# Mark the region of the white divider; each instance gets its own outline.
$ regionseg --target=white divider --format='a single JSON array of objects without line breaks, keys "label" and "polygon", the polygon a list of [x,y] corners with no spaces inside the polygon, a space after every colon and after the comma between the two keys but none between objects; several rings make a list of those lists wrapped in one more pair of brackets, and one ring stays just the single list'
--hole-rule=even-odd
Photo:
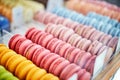
[{"label": "white divider", "polygon": [[120,37],[119,37],[117,46],[115,51],[115,55],[118,55],[116,54],[120,53]]},{"label": "white divider", "polygon": [[104,65],[104,61],[106,56],[107,50],[103,51],[99,56],[98,55],[95,61],[94,69],[93,74],[92,80],[93,79],[102,71]]}]

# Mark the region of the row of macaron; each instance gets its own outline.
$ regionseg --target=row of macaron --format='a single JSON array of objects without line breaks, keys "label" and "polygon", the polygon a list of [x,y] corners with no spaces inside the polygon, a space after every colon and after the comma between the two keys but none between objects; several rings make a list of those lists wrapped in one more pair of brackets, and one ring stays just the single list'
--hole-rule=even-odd
[{"label": "row of macaron", "polygon": [[[55,36],[53,37],[55,37],[64,41],[71,44],[71,45],[76,47],[87,52],[89,52],[93,55],[98,55],[102,53],[102,52],[108,48],[108,47],[103,44],[100,42],[96,40],[93,41],[93,42],[89,40],[85,39],[87,38],[82,38],[82,37],[75,33],[74,32],[73,30],[65,27],[61,25],[50,24],[49,23],[45,29],[46,32],[51,34]],[[112,45],[112,49],[113,47],[115,49],[116,44],[114,47],[112,44],[114,44],[114,41],[111,42],[113,43],[108,44],[110,45],[108,46]],[[113,53],[112,51],[111,53]]]},{"label": "row of macaron", "polygon": [[118,36],[119,38],[120,34],[120,29],[118,29],[114,27],[113,28],[110,24],[106,23],[108,24],[104,24],[104,22],[98,21],[97,20],[93,18],[93,19],[89,17],[87,17],[82,14],[80,14],[74,11],[64,8],[60,7],[61,8],[57,7],[53,9],[52,12],[53,13],[59,15],[57,16],[62,16],[62,17],[71,19],[72,20],[80,23],[86,25],[94,27],[98,30],[111,35],[114,36]]},{"label": "row of macaron", "polygon": [[112,26],[113,27],[117,27],[115,28],[120,29],[120,24],[117,20],[111,19],[107,16],[105,16],[98,14],[94,12],[89,12],[86,16],[86,17],[90,17],[92,19],[96,19],[97,21],[101,21],[105,23],[103,24],[108,24]]},{"label": "row of macaron", "polygon": [[[93,42],[93,41],[97,40],[105,45],[106,45],[115,49],[115,48],[117,45],[118,39],[117,37],[113,37],[110,35],[109,35],[97,30],[94,28],[90,26],[86,26],[70,20],[68,19],[66,19],[62,17],[56,15],[48,12],[43,12],[42,11],[38,12],[35,16],[34,19],[44,24],[53,23],[59,25],[57,24],[62,24],[61,27],[61,29],[59,30],[58,30],[54,28],[55,31],[53,32],[57,31],[58,32],[62,30],[62,27],[64,28],[64,26],[70,28],[74,30],[74,32],[73,32],[72,30],[68,29],[68,33],[65,34],[70,34],[74,33],[75,32],[76,33],[80,35],[79,38],[80,36],[89,40]],[[52,33],[56,36],[54,37],[58,37],[55,35],[58,35],[58,33]],[[65,39],[68,39],[66,38],[64,39],[62,39],[66,41]],[[69,32],[70,30],[70,33]]]},{"label": "row of macaron", "polygon": [[[72,62],[70,62],[64,58],[59,56],[57,53],[53,53],[49,50],[45,48],[40,45],[34,43],[30,40],[25,37],[18,34],[17,34],[15,35],[10,39],[9,44],[9,48],[13,50],[30,60],[35,64],[41,68],[43,68],[49,72],[60,78],[60,80],[68,80],[70,78],[74,77],[74,80],[90,80],[91,77],[94,65],[94,63],[96,56],[91,57],[90,53],[85,57],[85,52],[83,51],[79,51],[81,50],[77,49],[77,52],[73,52],[76,53],[76,61],[78,64],[78,62],[81,64],[77,65]],[[52,35],[48,35],[46,38],[46,42],[44,39],[42,42],[43,44],[47,44],[48,40],[49,39],[54,37]],[[38,35],[36,35],[32,36],[32,34],[26,34],[27,38],[34,37]],[[36,40],[42,39],[40,37],[36,37],[36,38],[32,38]],[[86,59],[80,58],[83,56],[84,57],[88,59]],[[50,43],[49,45],[50,49],[52,46]],[[59,48],[55,46],[54,48],[61,49]],[[75,57],[75,56],[71,56],[73,60],[74,60],[73,57]],[[84,69],[80,66],[84,66],[85,69]],[[41,34],[40,32],[42,31],[35,31],[38,32]],[[62,42],[60,39],[59,42]],[[75,49],[73,46],[72,49],[73,47],[75,51]],[[44,34],[46,33],[44,32],[43,32]],[[40,39],[36,39],[38,38],[39,38]],[[28,31],[27,33],[29,33]],[[79,56],[78,54],[79,52]],[[69,56],[68,54],[67,56]],[[91,73],[89,73],[90,71]],[[65,42],[64,43],[65,45]],[[86,71],[87,70],[89,71]]]},{"label": "row of macaron", "polygon": [[120,9],[118,6],[117,6],[113,4],[111,4],[105,1],[101,1],[95,0],[97,1],[91,0],[86,0],[89,2],[95,4],[93,5],[98,5],[102,7],[105,7],[111,10],[118,11],[119,13]]},{"label": "row of macaron", "polygon": [[[4,66],[5,68],[16,76],[21,80],[58,80],[60,79],[52,74],[48,73],[47,72],[45,69],[40,68],[33,64],[33,62],[32,62],[26,58],[16,53],[12,50],[7,48],[5,45],[1,44],[0,45],[0,65]],[[10,76],[9,75],[9,80],[10,80]],[[11,80],[15,80],[14,78]],[[2,77],[1,74],[0,76]]]},{"label": "row of macaron", "polygon": [[[80,13],[83,13],[85,16],[88,12],[92,12],[90,11],[95,12],[99,14],[101,14],[107,16],[108,16],[113,19],[115,19],[119,21],[120,21],[120,16],[119,11],[112,10],[106,7],[103,7],[98,5],[94,5],[94,4],[89,2],[88,0],[88,2],[83,0],[82,1],[76,0],[72,1],[70,1],[67,3],[67,7],[76,11]],[[87,8],[86,6],[87,3]],[[83,8],[84,6],[84,10]]]},{"label": "row of macaron", "polygon": [[0,65],[0,80],[20,80],[11,73],[4,68],[4,66]]}]

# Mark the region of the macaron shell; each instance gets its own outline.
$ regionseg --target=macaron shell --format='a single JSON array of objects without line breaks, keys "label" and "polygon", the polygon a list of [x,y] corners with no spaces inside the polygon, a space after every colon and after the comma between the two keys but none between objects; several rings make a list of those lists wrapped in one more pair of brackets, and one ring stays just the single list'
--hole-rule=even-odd
[{"label": "macaron shell", "polygon": [[44,61],[47,63],[44,64],[44,68],[48,71],[50,67],[50,66],[52,63],[54,61],[61,56],[57,55],[55,55],[55,53],[48,54],[49,56],[49,58]]},{"label": "macaron shell", "polygon": [[[45,74],[50,74],[48,73],[43,69],[38,69],[40,70],[36,70],[33,75],[33,73],[31,73],[32,75],[30,76],[33,76],[29,78],[32,80],[41,80],[43,76],[47,75]],[[55,77],[55,76],[54,75],[54,77]],[[28,80],[29,80],[29,79],[28,78]]]},{"label": "macaron shell", "polygon": [[65,59],[61,57],[53,61],[51,65],[50,64],[49,72],[53,73],[55,68],[57,68],[55,67],[61,63],[61,62],[65,60]]},{"label": "macaron shell", "polygon": [[[16,60],[14,60],[15,58],[14,57],[11,57],[11,59],[9,59],[8,65],[7,64],[8,68],[7,68],[11,72],[13,73],[15,72],[16,67],[18,66],[18,64],[20,64],[22,61],[25,61],[27,59],[23,57],[19,57],[19,56],[14,56],[18,58]],[[13,64],[12,66],[11,64]],[[19,57],[19,58],[18,57]]]},{"label": "macaron shell", "polygon": [[32,62],[31,64],[27,64],[27,66],[22,65],[25,66],[21,68],[23,69],[19,71],[18,75],[20,79],[25,78],[26,78],[27,75],[31,69],[35,67],[35,66]]},{"label": "macaron shell", "polygon": [[41,60],[48,54],[50,54],[50,51],[46,50],[43,51],[38,55],[36,63],[39,67],[40,66]]},{"label": "macaron shell", "polygon": [[57,65],[56,68],[54,70],[54,74],[57,76],[59,76],[65,67],[69,65],[70,63],[70,62],[66,60],[67,61],[64,61],[59,64],[58,63],[58,67]]},{"label": "macaron shell", "polygon": [[27,66],[28,64],[32,64],[32,62],[27,60],[26,60],[22,62],[18,64],[18,65],[15,70],[15,74],[18,78],[19,76],[19,79],[23,79],[21,80],[25,79],[25,76],[23,75],[26,75],[26,73],[22,74],[23,76],[21,76],[20,72],[21,72],[23,67]]},{"label": "macaron shell", "polygon": [[23,41],[19,47],[19,49],[18,53],[22,55],[23,55],[24,52],[28,45],[32,44],[32,41],[26,39],[25,41],[24,39],[24,43]]},{"label": "macaron shell", "polygon": [[75,68],[76,65],[73,63],[69,65],[64,68],[60,75],[61,80],[62,79],[65,79],[66,80],[66,79],[68,75],[68,71],[69,71],[74,68]]},{"label": "macaron shell", "polygon": [[8,44],[9,48],[13,49],[12,46],[12,44],[11,44],[14,39],[19,36],[21,35],[17,34],[13,36],[10,38],[10,39]]},{"label": "macaron shell", "polygon": [[56,77],[49,73],[49,74],[44,75],[41,79],[42,80],[58,80],[60,79]]},{"label": "macaron shell", "polygon": [[61,47],[59,51],[59,55],[63,57],[64,55],[65,57],[65,53],[68,48],[72,46],[71,45],[67,43],[65,44]]},{"label": "macaron shell", "polygon": [[5,52],[1,58],[0,63],[0,64],[4,66],[5,66],[6,63],[9,58],[15,54],[16,53],[8,52],[6,54]]}]

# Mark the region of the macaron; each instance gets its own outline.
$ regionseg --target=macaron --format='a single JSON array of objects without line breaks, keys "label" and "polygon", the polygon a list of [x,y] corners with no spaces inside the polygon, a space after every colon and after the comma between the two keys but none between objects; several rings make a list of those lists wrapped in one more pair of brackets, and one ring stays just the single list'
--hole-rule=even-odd
[{"label": "macaron", "polygon": [[44,75],[41,79],[42,80],[59,80],[59,78],[54,76],[55,75],[53,75],[49,73],[49,74]]},{"label": "macaron", "polygon": [[74,34],[74,31],[72,29],[68,29],[70,30],[65,31],[64,35],[62,36],[62,40],[67,42],[67,41],[72,34]]},{"label": "macaron", "polygon": [[[41,69],[37,67],[36,68],[32,68],[29,72],[26,77],[26,80],[30,80],[31,78],[36,80],[37,79],[39,79],[47,73],[44,69]],[[38,75],[39,75],[39,76],[38,77]],[[31,77],[31,76],[32,76],[33,77]]]},{"label": "macaron", "polygon": [[76,48],[74,47],[70,47],[68,48],[67,48],[64,54],[64,58],[68,60],[69,60],[70,55],[71,57],[71,52]]},{"label": "macaron", "polygon": [[95,55],[91,57],[87,62],[84,67],[86,70],[92,74],[93,74],[94,64],[95,64],[96,56]]},{"label": "macaron", "polygon": [[6,63],[8,59],[12,56],[16,54],[15,52],[6,52],[8,53],[4,53],[1,58],[0,63],[1,65],[5,66]]},{"label": "macaron", "polygon": [[[47,45],[46,48],[50,50],[54,51],[56,47],[51,47],[59,40],[56,38],[54,38],[50,40]],[[60,42],[61,42],[61,41],[60,40]],[[56,44],[56,46],[57,46],[57,45]]]},{"label": "macaron", "polygon": [[107,45],[110,47],[112,47],[114,50],[117,46],[118,41],[118,37],[113,37],[108,43]]},{"label": "macaron", "polygon": [[[23,73],[21,75],[21,70],[22,72],[24,68],[31,64],[32,64],[32,62],[28,60],[24,60],[26,61],[22,61],[16,68],[15,71],[15,75],[19,77],[19,79],[25,79],[26,75],[29,70],[29,68]],[[32,68],[31,66],[30,68]]]},{"label": "macaron", "polygon": [[65,57],[65,53],[68,48],[72,46],[71,45],[67,43],[66,43],[63,45],[62,46],[59,51],[59,55],[63,57],[64,55]]},{"label": "macaron", "polygon": [[[67,80],[68,78],[78,71],[79,71],[80,67],[77,66],[73,63],[69,65],[64,68],[60,75],[60,78],[63,79]],[[67,72],[70,71],[69,73]],[[74,69],[74,70],[73,71],[73,69]]]},{"label": "macaron", "polygon": [[20,44],[18,52],[19,54],[23,55],[24,52],[28,45],[32,44],[32,41],[25,39],[27,40],[25,40]]},{"label": "macaron", "polygon": [[37,58],[36,64],[40,66],[41,60],[48,54],[50,54],[50,51],[48,50],[44,50],[40,53],[39,54]]},{"label": "macaron", "polygon": [[59,42],[59,43],[56,47],[54,51],[56,54],[59,54],[59,52],[61,48],[64,44],[67,44],[63,41]]},{"label": "macaron", "polygon": [[16,44],[14,48],[14,49],[18,54],[19,52],[19,48],[22,43],[23,42],[27,39],[25,37],[21,37],[21,39],[20,37]]},{"label": "macaron", "polygon": [[[10,49],[14,49],[15,46],[17,41],[19,40],[19,37],[22,37],[18,34],[15,35],[10,38],[10,39],[8,44]],[[14,40],[14,44],[13,42]]]},{"label": "macaron", "polygon": [[[51,53],[49,54],[44,57],[44,62],[43,60],[44,64],[43,63],[44,70],[45,68],[48,72],[50,67],[50,66],[53,62],[54,61],[59,58],[61,57],[59,55],[55,55],[55,53]],[[41,61],[41,63],[42,63],[42,62]]]},{"label": "macaron", "polygon": [[[47,60],[49,57],[50,56],[54,56],[56,55],[53,53],[51,54],[49,54],[44,57],[43,58],[40,64],[41,68],[44,68],[44,64],[45,65]],[[53,55],[53,54],[54,54],[54,55]]]},{"label": "macaron", "polygon": [[82,34],[83,37],[89,39],[90,35],[97,29],[93,28],[92,28],[88,26],[87,28],[86,26],[86,32],[85,30]]},{"label": "macaron", "polygon": [[33,55],[35,51],[39,48],[40,48],[42,47],[38,45],[35,45],[31,46],[31,47],[27,52],[26,58],[29,58],[27,59],[32,60]]},{"label": "macaron", "polygon": [[[15,55],[10,58],[9,59],[6,64],[6,67],[10,72],[14,73],[16,68],[18,65],[19,64],[23,61],[28,60],[24,57],[19,56],[21,55]],[[11,65],[12,64],[14,65]]]},{"label": "macaron", "polygon": [[95,42],[92,42],[88,49],[88,52],[92,53],[92,55],[96,55],[101,47],[102,47],[103,44],[97,41],[93,41]]},{"label": "macaron", "polygon": [[[31,70],[34,68],[32,68],[29,72],[28,74],[30,75],[26,75],[30,78],[27,80],[31,80],[29,79],[34,80],[39,80],[37,79],[41,80],[43,76],[48,75],[46,74],[50,74],[46,72],[46,70],[38,68],[36,68],[36,69],[32,74]],[[55,77],[54,75],[53,77]],[[32,77],[31,78],[31,76],[32,76]]]},{"label": "macaron", "polygon": [[77,73],[78,75],[78,80],[90,80],[91,78],[91,74],[84,69],[82,69]]},{"label": "macaron", "polygon": [[45,36],[41,41],[41,45],[44,47],[46,47],[48,43],[52,38],[53,40],[53,35],[49,34]]},{"label": "macaron", "polygon": [[30,28],[26,33],[25,36],[29,39],[31,39],[31,37],[34,31],[35,31],[37,30],[33,27],[34,28]]},{"label": "macaron", "polygon": [[69,65],[70,63],[70,62],[66,60],[58,64],[54,70],[54,72],[53,73],[57,76],[59,76],[65,67]]},{"label": "macaron", "polygon": [[89,39],[92,41],[99,40],[104,34],[104,33],[97,30],[95,31],[90,35]]},{"label": "macaron", "polygon": [[101,37],[99,40],[101,42],[106,45],[107,45],[107,44],[110,40],[111,38],[112,40],[112,36],[110,35],[105,34],[102,36]]},{"label": "macaron", "polygon": [[65,61],[65,59],[61,57],[59,58],[58,58],[52,62],[52,63],[49,68],[49,72],[53,73],[55,68],[56,68],[57,65],[64,61]]}]

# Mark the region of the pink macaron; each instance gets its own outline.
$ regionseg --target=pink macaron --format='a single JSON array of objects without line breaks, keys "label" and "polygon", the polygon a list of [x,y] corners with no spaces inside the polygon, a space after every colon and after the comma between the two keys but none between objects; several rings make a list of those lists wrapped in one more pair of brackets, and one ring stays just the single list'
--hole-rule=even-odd
[{"label": "pink macaron", "polygon": [[51,66],[50,64],[49,72],[54,73],[54,69],[57,68],[55,67],[64,61],[66,60],[62,57],[61,57],[59,58],[58,58],[52,62]]},{"label": "pink macaron", "polygon": [[54,46],[53,48],[53,43],[54,45],[57,40],[58,42],[58,39],[56,38],[54,38],[50,40],[47,45],[46,48],[50,50],[52,49],[54,52],[55,48]]},{"label": "pink macaron", "polygon": [[19,48],[22,43],[23,42],[27,39],[25,37],[21,37],[21,39],[20,37],[16,44],[14,48],[14,49],[18,54],[19,52]]},{"label": "pink macaron", "polygon": [[91,35],[96,29],[92,27],[92,28],[88,26],[87,28],[86,26],[86,28],[82,34],[83,37],[89,39],[89,38]]},{"label": "pink macaron", "polygon": [[[55,56],[57,55],[55,53],[51,53],[49,54],[48,54],[44,57],[43,58],[41,61],[40,66],[42,68],[46,67],[44,66],[49,64],[46,64],[47,60],[48,62],[49,57]],[[51,65],[51,63],[47,69],[47,71],[50,67]],[[53,60],[52,63],[54,62]],[[55,58],[54,60],[56,60]],[[58,56],[59,56],[59,55],[58,54]],[[54,58],[55,57],[53,57],[53,58]]]},{"label": "pink macaron", "polygon": [[81,69],[78,73],[78,80],[90,80],[91,78],[91,74],[84,69]]},{"label": "pink macaron", "polygon": [[31,39],[31,38],[33,34],[36,30],[35,28],[30,28],[26,33],[26,35],[25,33],[26,38]]},{"label": "pink macaron", "polygon": [[[47,55],[46,54],[43,67],[48,71],[50,67],[50,66],[52,63],[54,61],[60,57],[59,55],[55,55],[55,53],[51,53]],[[42,63],[42,62],[41,61],[41,63]]]},{"label": "pink macaron", "polygon": [[65,53],[68,48],[72,46],[71,45],[67,43],[66,43],[60,48],[59,53],[59,55],[63,57],[64,55],[65,57]]},{"label": "pink macaron", "polygon": [[35,45],[31,46],[31,47],[28,51],[28,55],[25,56],[30,60],[32,60],[33,55],[35,51],[39,48],[40,48],[42,47],[38,45]]},{"label": "pink macaron", "polygon": [[32,44],[32,41],[26,39],[25,41],[24,39],[24,43],[23,41],[19,47],[19,52],[18,53],[23,55],[24,52],[28,45]]},{"label": "pink macaron", "polygon": [[59,52],[61,48],[64,44],[67,44],[63,41],[59,42],[59,43],[56,47],[54,52],[58,54],[59,54]]},{"label": "pink macaron", "polygon": [[64,54],[64,58],[68,60],[69,60],[70,56],[71,56],[71,52],[76,48],[74,47],[70,46],[72,47],[67,48]]},{"label": "pink macaron", "polygon": [[74,31],[71,29],[67,29],[69,30],[65,31],[64,35],[62,36],[62,40],[67,42],[69,38],[73,33],[74,35]]},{"label": "pink macaron", "polygon": [[112,37],[113,36],[109,35],[106,34],[102,36],[99,40],[101,42],[106,45],[112,38]]},{"label": "pink macaron", "polygon": [[91,55],[96,55],[101,48],[103,44],[98,41],[93,41],[95,42],[92,42],[87,51],[91,53],[93,54]]},{"label": "pink macaron", "polygon": [[79,54],[80,51],[82,51],[78,48],[76,48],[71,52],[71,56],[69,56],[69,60],[70,62],[74,62],[74,60],[77,54]]},{"label": "pink macaron", "polygon": [[53,73],[57,76],[59,76],[65,67],[69,65],[70,63],[70,62],[66,60],[64,61],[63,61],[56,66],[56,68],[55,68]]},{"label": "pink macaron", "polygon": [[103,37],[104,33],[97,30],[96,30],[90,35],[89,39],[92,41],[99,40],[101,37],[102,35]]},{"label": "pink macaron", "polygon": [[47,47],[46,46],[51,39],[53,39],[53,35],[49,34],[45,36],[41,39],[41,44],[43,47]]},{"label": "pink macaron", "polygon": [[42,53],[38,53],[38,55],[36,63],[40,68],[42,66],[40,65],[43,58],[48,54],[50,54],[50,51],[48,50],[44,50],[42,51],[40,52]]},{"label": "pink macaron", "polygon": [[19,39],[19,38],[23,37],[19,34],[15,34],[15,35],[11,37],[8,44],[9,48],[14,50],[16,44]]},{"label": "pink macaron", "polygon": [[84,68],[92,74],[93,74],[94,64],[95,64],[96,56],[95,55],[91,57],[87,62],[84,67]]},{"label": "pink macaron", "polygon": [[112,47],[114,50],[117,46],[118,42],[118,37],[114,37],[108,42],[107,46]]},{"label": "pink macaron", "polygon": [[[66,80],[71,76],[73,75],[71,74],[77,73],[75,72],[79,71],[80,67],[77,66],[73,63],[70,64],[64,68],[60,75],[60,78],[64,80]],[[69,74],[68,72],[69,70]],[[73,71],[73,69],[74,69],[74,70]]]}]

